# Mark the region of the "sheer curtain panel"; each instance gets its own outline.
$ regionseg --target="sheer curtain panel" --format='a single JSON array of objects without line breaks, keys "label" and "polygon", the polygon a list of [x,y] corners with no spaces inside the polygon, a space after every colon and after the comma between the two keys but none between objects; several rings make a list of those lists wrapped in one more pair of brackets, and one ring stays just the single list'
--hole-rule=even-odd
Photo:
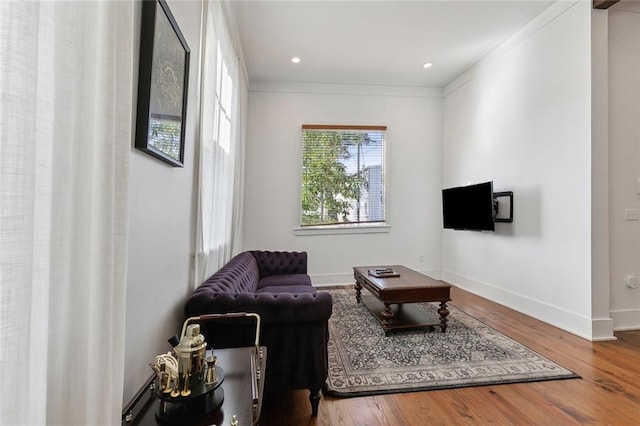
[{"label": "sheer curtain panel", "polygon": [[40,2],[0,1],[0,366],[2,373],[0,392],[0,424],[58,424],[95,425],[120,423],[123,379],[126,269],[128,169],[132,129],[132,94],[134,23],[133,2]]},{"label": "sheer curtain panel", "polygon": [[205,2],[203,6],[204,26],[205,30],[202,44],[201,121],[200,137],[196,253],[196,268],[194,276],[196,286],[226,263],[239,248],[239,240],[242,211],[244,134],[242,128],[244,121],[241,90],[246,90],[246,86],[240,80],[239,63],[224,16],[222,4],[216,1]]}]

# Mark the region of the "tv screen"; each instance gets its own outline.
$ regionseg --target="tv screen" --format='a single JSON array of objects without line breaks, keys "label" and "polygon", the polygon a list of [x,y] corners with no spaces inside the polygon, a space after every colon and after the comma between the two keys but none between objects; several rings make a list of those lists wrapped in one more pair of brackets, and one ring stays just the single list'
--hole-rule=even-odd
[{"label": "tv screen", "polygon": [[442,190],[443,213],[443,220],[444,228],[462,230],[491,231],[495,231],[493,187],[492,182],[483,183],[459,187],[449,188]]}]

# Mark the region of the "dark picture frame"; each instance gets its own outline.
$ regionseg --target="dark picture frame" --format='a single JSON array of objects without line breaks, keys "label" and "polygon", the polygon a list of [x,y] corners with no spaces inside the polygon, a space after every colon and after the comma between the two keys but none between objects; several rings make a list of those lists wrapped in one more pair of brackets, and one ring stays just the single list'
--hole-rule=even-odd
[{"label": "dark picture frame", "polygon": [[138,94],[135,147],[175,167],[184,167],[185,130],[187,102],[190,50],[183,35],[168,6],[164,0],[143,0],[142,5],[142,16],[140,42]]}]

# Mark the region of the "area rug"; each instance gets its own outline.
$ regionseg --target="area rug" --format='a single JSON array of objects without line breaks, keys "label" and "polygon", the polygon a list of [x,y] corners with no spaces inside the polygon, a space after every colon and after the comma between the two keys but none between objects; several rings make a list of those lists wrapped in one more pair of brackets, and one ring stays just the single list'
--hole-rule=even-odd
[{"label": "area rug", "polygon": [[[354,288],[328,289],[333,297],[333,314],[329,321],[330,336],[328,345],[329,369],[325,392],[332,395],[346,397],[509,383],[575,378],[579,376],[502,334],[452,306],[447,307],[450,312],[447,331],[443,334],[437,326],[434,332],[425,329],[398,331],[386,336],[379,321],[361,304],[356,304]],[[434,303],[419,303],[420,307],[436,318],[438,306]]]}]

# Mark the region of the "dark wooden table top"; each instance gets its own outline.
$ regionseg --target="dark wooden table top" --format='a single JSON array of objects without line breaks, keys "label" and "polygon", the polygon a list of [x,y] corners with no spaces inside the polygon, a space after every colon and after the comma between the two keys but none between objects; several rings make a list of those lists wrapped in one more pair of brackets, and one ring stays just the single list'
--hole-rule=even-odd
[{"label": "dark wooden table top", "polygon": [[[382,301],[393,303],[406,303],[422,301],[450,300],[449,296],[451,285],[411,269],[402,265],[377,265],[373,266],[360,266],[354,267],[354,274],[357,280],[359,275],[363,285]],[[390,268],[401,275],[394,277],[375,277],[367,273],[371,269],[378,269],[380,268]]]},{"label": "dark wooden table top", "polygon": [[[354,271],[362,275],[382,289],[410,288],[415,287],[450,287],[450,285],[442,281],[433,278],[402,265],[379,265],[377,266],[364,266],[354,267]],[[401,276],[393,277],[375,277],[367,273],[371,269],[378,269],[380,268],[391,268],[395,272],[399,273]]]}]

